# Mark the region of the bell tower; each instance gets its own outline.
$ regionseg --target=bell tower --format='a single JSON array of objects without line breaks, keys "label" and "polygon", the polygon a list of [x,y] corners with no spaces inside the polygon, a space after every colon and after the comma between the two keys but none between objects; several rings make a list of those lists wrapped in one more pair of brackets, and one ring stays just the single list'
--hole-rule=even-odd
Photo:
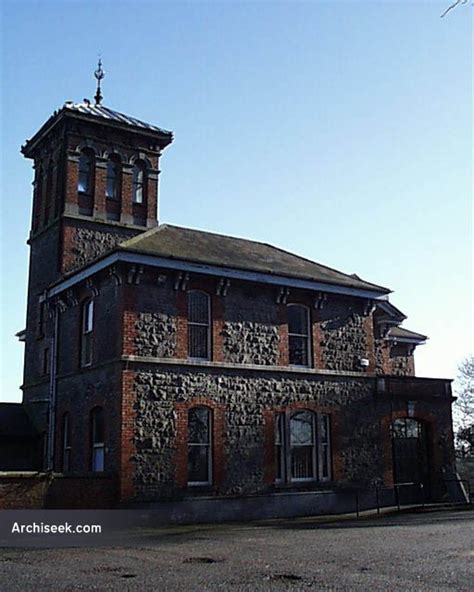
[{"label": "bell tower", "polygon": [[48,327],[47,316],[42,309],[41,296],[51,284],[105,254],[121,242],[157,225],[159,165],[161,153],[173,140],[172,133],[104,106],[101,85],[104,74],[100,60],[95,74],[97,85],[94,103],[86,99],[79,103],[68,101],[48,119],[22,147],[22,154],[33,161],[34,173],[31,227],[28,242],[30,250],[28,296],[25,341],[24,392],[29,391],[28,399],[45,399],[43,381],[47,390]]}]

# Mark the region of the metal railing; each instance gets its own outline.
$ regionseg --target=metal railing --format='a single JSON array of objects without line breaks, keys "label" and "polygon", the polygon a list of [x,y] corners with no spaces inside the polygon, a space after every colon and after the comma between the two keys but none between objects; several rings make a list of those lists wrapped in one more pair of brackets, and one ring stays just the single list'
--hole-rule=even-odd
[{"label": "metal railing", "polygon": [[[373,509],[379,514],[384,507],[396,506],[398,511],[401,511],[402,506],[419,507],[423,510],[430,501],[427,492],[427,488],[424,483],[407,482],[405,483],[395,483],[393,487],[383,486],[378,486],[368,489],[357,489],[353,491],[354,495],[354,499],[355,513],[359,518],[362,511]],[[463,479],[446,479],[442,481],[444,485],[450,482],[461,484],[465,487],[468,500],[467,504],[474,504],[471,485],[469,480]],[[452,504],[466,505],[464,501],[457,502],[448,502]],[[366,499],[373,495],[372,503]],[[366,503],[361,503],[365,497]]]}]

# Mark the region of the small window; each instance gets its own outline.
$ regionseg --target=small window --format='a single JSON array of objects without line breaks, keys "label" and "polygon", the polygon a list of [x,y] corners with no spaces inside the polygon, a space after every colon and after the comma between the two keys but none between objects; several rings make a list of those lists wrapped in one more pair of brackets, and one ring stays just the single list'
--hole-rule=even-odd
[{"label": "small window", "polygon": [[120,164],[117,159],[117,157],[112,157],[107,161],[106,178],[106,198],[113,200],[119,200],[120,196]]},{"label": "small window", "polygon": [[190,291],[188,294],[188,357],[198,359],[209,359],[211,346],[210,339],[210,298],[208,294],[200,291]]},{"label": "small window", "polygon": [[287,309],[288,311],[288,319],[289,361],[290,365],[301,366],[309,366],[310,355],[309,322],[309,311],[305,306],[294,304],[290,304]]},{"label": "small window", "polygon": [[91,467],[93,472],[103,472],[105,465],[105,452],[104,419],[104,413],[102,407],[95,407],[91,413],[91,424],[92,446],[92,452]]},{"label": "small window", "polygon": [[62,468],[62,472],[68,472],[70,469],[71,443],[71,428],[70,424],[69,413],[65,413],[63,417],[62,433],[63,445]]},{"label": "small window", "polygon": [[194,407],[189,410],[188,415],[188,485],[210,485],[212,482],[212,411],[206,407]]},{"label": "small window", "polygon": [[145,173],[146,169],[145,165],[142,161],[138,161],[135,165],[133,169],[133,202],[136,204],[144,204],[146,195],[146,175]]},{"label": "small window", "polygon": [[92,347],[94,316],[94,304],[93,300],[88,300],[83,304],[82,311],[82,324],[81,347],[81,366],[90,366],[92,363]]},{"label": "small window", "polygon": [[92,181],[93,167],[93,156],[89,150],[82,151],[79,159],[79,163],[78,186],[77,188],[79,193],[90,195],[93,193]]}]

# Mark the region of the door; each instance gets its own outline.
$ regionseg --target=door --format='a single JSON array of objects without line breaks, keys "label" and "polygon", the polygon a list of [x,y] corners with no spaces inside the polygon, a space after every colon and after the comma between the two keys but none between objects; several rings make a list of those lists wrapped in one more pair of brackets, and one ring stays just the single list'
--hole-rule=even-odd
[{"label": "door", "polygon": [[424,424],[415,419],[409,418],[401,418],[395,420],[392,424],[392,436],[394,479],[395,484],[406,483],[411,483],[428,485],[429,471],[427,451],[426,430]]}]

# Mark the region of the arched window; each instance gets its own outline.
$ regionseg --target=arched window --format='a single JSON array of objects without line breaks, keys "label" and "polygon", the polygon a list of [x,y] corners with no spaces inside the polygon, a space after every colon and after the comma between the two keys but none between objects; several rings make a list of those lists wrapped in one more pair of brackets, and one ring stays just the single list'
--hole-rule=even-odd
[{"label": "arched window", "polygon": [[89,299],[84,302],[82,306],[82,314],[81,323],[82,327],[81,334],[81,357],[80,355],[81,366],[88,366],[92,364],[92,353],[93,345],[92,341],[93,337],[94,315],[94,303],[92,299]]},{"label": "arched window", "polygon": [[203,406],[189,409],[188,416],[188,485],[210,485],[212,482],[212,410]]},{"label": "arched window", "polygon": [[133,187],[133,202],[137,204],[144,204],[146,200],[146,164],[142,161],[137,161],[133,168],[133,175],[132,179]]},{"label": "arched window", "polygon": [[100,472],[104,471],[105,463],[105,435],[104,412],[102,407],[95,407],[91,412],[91,469],[95,472]]},{"label": "arched window", "polygon": [[289,304],[287,308],[288,312],[288,338],[289,364],[299,366],[309,366],[310,354],[310,347],[309,328],[310,328],[308,308],[302,305],[294,304]]},{"label": "arched window", "polygon": [[93,161],[94,163],[93,155],[91,151],[86,149],[82,151],[79,160],[79,164],[78,185],[77,189],[79,193],[82,193],[88,195],[92,195],[93,191]]},{"label": "arched window", "polygon": [[68,412],[63,415],[62,430],[63,453],[62,456],[62,471],[67,473],[70,469],[71,443],[71,428],[69,414]]},{"label": "arched window", "polygon": [[209,295],[201,291],[194,290],[188,292],[188,355],[190,358],[205,359],[209,359],[211,350],[210,299]]},{"label": "arched window", "polygon": [[113,200],[120,200],[120,191],[121,169],[119,160],[117,156],[113,155],[109,159],[107,163],[106,174],[106,198]]},{"label": "arched window", "polygon": [[315,426],[315,414],[310,411],[299,411],[290,416],[290,440],[291,462],[291,481],[301,481],[312,480],[316,478],[316,449]]}]

